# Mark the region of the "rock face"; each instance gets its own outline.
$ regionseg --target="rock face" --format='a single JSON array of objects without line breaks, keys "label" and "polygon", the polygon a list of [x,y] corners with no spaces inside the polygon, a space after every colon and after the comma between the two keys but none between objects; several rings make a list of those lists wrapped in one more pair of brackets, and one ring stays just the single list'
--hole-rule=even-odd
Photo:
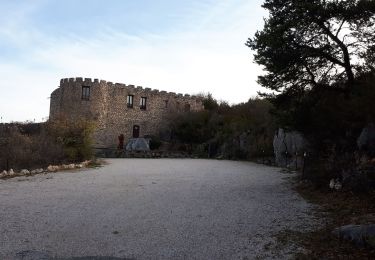
[{"label": "rock face", "polygon": [[131,138],[127,144],[126,146],[126,150],[129,151],[150,151],[149,142],[149,141],[144,138]]},{"label": "rock face", "polygon": [[357,140],[357,144],[359,149],[362,150],[373,151],[374,153],[375,147],[375,125],[373,124],[371,124],[369,125],[363,129],[360,135]]},{"label": "rock face", "polygon": [[302,167],[303,161],[303,154],[306,150],[307,142],[301,134],[297,132],[287,132],[280,128],[274,137],[273,143],[275,158],[276,165],[283,167],[293,166],[293,168],[296,164],[298,168]]},{"label": "rock face", "polygon": [[375,225],[373,224],[371,225],[348,225],[340,227],[335,229],[332,233],[337,236],[341,239],[349,240],[356,244],[358,246],[369,246],[373,248],[375,248]]}]

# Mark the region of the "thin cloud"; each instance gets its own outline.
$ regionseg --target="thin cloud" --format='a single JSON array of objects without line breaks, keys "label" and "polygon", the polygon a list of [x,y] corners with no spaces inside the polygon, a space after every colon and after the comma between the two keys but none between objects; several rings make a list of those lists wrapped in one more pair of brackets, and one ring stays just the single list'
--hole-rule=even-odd
[{"label": "thin cloud", "polygon": [[[46,98],[57,85],[60,78],[77,76],[99,78],[111,81],[185,93],[211,92],[215,98],[233,103],[245,102],[260,89],[255,82],[257,75],[261,74],[261,69],[253,63],[250,50],[244,46],[245,41],[256,29],[251,13],[254,9],[254,3],[240,0],[230,4],[231,1],[222,1],[204,16],[201,10],[195,10],[185,17],[185,24],[189,20],[196,20],[195,25],[186,25],[185,30],[178,30],[162,34],[146,33],[134,35],[108,27],[92,35],[83,37],[73,33],[69,35],[46,35],[38,31],[29,35],[35,28],[27,28],[27,21],[22,22],[24,27],[17,25],[19,33],[26,35],[23,39],[25,45],[40,42],[38,46],[31,46],[24,50],[23,62],[13,61],[0,62],[0,67],[8,76],[0,79],[0,89],[13,101],[9,101],[2,96],[0,100],[0,114],[7,114],[7,120],[40,119],[48,115],[49,102]],[[27,91],[27,98],[18,97]],[[207,8],[210,3],[205,1]]]}]

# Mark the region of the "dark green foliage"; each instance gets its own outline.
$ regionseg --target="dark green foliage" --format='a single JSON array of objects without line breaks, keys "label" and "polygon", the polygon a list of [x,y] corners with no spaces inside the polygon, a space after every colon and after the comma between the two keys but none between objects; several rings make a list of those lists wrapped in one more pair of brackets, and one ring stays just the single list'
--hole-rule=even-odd
[{"label": "dark green foliage", "polygon": [[218,102],[212,97],[212,94],[208,93],[207,95],[203,95],[204,99],[203,100],[203,105],[205,109],[205,110],[212,111],[216,110],[219,106]]},{"label": "dark green foliage", "polygon": [[334,146],[341,151],[356,149],[356,141],[363,128],[368,124],[375,121],[375,83],[375,75],[369,73],[358,78],[351,85],[350,91],[342,91],[334,87],[325,86],[317,87],[306,93],[297,100],[288,100],[291,104],[285,105],[284,97],[282,94],[276,97],[274,101],[280,109],[272,111],[278,119],[278,123],[284,127],[297,130],[301,132],[306,136],[317,151],[325,151],[330,147]]},{"label": "dark green foliage", "polygon": [[266,94],[275,106],[272,112],[278,125],[283,128],[300,131],[308,140],[312,150],[309,157],[306,171],[315,182],[323,180],[325,184],[328,178],[342,177],[343,172],[356,172],[360,159],[358,154],[356,141],[363,128],[370,123],[375,122],[375,6],[375,1],[365,0],[265,0],[263,7],[269,11],[270,17],[266,19],[264,29],[248,40],[247,46],[256,52],[254,60],[265,68],[266,74],[259,77],[259,83],[264,87],[273,91],[272,94]]},{"label": "dark green foliage", "polygon": [[215,124],[211,120],[211,114],[207,111],[200,112],[191,112],[184,115],[180,115],[174,120],[173,125],[174,133],[177,138],[184,143],[193,144],[197,144],[202,143],[214,137],[214,130]]},{"label": "dark green foliage", "polygon": [[357,0],[324,1],[320,0],[266,0],[263,6],[269,11],[270,15],[266,22],[263,30],[256,33],[254,38],[250,38],[246,44],[256,52],[255,61],[266,68],[267,74],[259,77],[259,83],[269,89],[279,91],[294,98],[303,91],[321,85],[328,85],[341,82],[352,82],[357,74],[373,70],[373,64],[365,60],[374,60],[375,36],[374,16],[375,12],[375,1]]},{"label": "dark green foliage", "polygon": [[151,150],[157,150],[161,145],[162,144],[160,138],[156,136],[150,136],[149,139],[150,137],[150,141],[149,145]]},{"label": "dark green foliage", "polygon": [[327,1],[319,0],[266,0],[263,7],[270,11],[270,16],[266,21],[264,29],[256,33],[255,37],[248,40],[247,45],[256,51],[255,58],[256,62],[265,67],[267,74],[259,77],[259,83],[266,88],[279,91],[272,95],[272,101],[275,106],[273,113],[277,116],[278,123],[281,127],[296,129],[308,136],[317,143],[323,143],[327,141],[335,143],[342,138],[352,139],[358,132],[372,117],[373,106],[371,100],[374,86],[372,84],[375,55],[375,1],[357,0]]},{"label": "dark green foliage", "polygon": [[216,156],[220,155],[232,159],[244,159],[264,155],[263,153],[272,154],[272,142],[275,129],[275,126],[269,112],[272,106],[266,99],[251,99],[246,103],[230,106],[225,102],[219,103],[210,96],[208,104],[216,104],[213,106],[208,106],[208,110],[186,114],[177,114],[173,121],[171,127],[177,140],[188,145],[192,149],[199,150],[199,154],[204,154],[212,156]]}]

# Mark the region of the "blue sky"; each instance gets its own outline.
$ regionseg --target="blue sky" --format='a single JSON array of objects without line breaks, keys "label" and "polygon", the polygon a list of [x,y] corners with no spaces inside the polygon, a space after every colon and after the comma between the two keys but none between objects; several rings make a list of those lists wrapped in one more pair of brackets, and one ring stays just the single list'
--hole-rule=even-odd
[{"label": "blue sky", "polygon": [[252,53],[244,44],[249,36],[262,29],[265,12],[261,7],[262,0],[199,0],[181,1],[171,0],[56,0],[0,0],[0,9],[4,11],[0,17],[0,114],[3,122],[32,120],[41,121],[49,115],[49,95],[58,86],[60,78],[73,77],[99,78],[109,81],[136,85],[174,92],[194,94],[204,92],[211,92],[215,98],[233,103],[245,102],[259,90],[255,80],[262,71],[252,60]]}]

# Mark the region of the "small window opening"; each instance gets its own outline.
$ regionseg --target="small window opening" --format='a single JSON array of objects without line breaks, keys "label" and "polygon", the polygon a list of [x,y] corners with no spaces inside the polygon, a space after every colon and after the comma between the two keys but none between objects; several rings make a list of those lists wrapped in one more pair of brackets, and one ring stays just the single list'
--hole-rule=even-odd
[{"label": "small window opening", "polygon": [[140,109],[145,110],[146,108],[147,98],[145,97],[141,97],[140,102]]},{"label": "small window opening", "polygon": [[165,108],[168,108],[168,100],[165,100]]},{"label": "small window opening", "polygon": [[185,104],[184,111],[186,112],[190,112],[191,106],[190,108],[190,104]]},{"label": "small window opening", "polygon": [[90,87],[88,86],[82,86],[82,100],[89,100],[90,98]]},{"label": "small window opening", "polygon": [[133,108],[133,104],[134,96],[132,95],[128,95],[127,98],[127,107],[129,108]]}]

